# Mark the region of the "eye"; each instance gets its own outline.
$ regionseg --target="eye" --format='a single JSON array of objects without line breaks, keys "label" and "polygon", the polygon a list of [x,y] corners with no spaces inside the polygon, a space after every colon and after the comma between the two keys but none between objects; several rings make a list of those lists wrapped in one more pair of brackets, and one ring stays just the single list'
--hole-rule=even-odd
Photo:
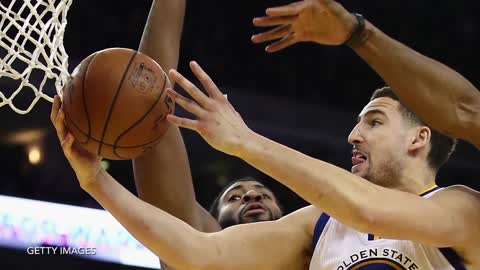
[{"label": "eye", "polygon": [[271,199],[271,198],[268,194],[264,194],[262,195],[264,199]]},{"label": "eye", "polygon": [[380,120],[376,119],[375,119],[371,121],[371,125],[373,126],[377,126],[382,124],[382,122]]},{"label": "eye", "polygon": [[228,202],[231,202],[236,201],[242,198],[238,195],[233,195],[229,197]]}]

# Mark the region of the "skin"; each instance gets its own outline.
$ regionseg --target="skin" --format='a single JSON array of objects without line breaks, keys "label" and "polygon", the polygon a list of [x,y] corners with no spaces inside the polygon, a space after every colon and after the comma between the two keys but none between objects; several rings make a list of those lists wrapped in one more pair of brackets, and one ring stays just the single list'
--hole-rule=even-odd
[{"label": "skin", "polygon": [[276,201],[275,196],[272,191],[266,188],[261,184],[255,181],[246,181],[234,184],[225,191],[219,200],[219,213],[218,218],[219,222],[224,228],[230,225],[234,225],[264,221],[277,220],[283,215]]},{"label": "skin", "polygon": [[[396,101],[387,97],[381,97],[370,102],[359,115],[357,124],[351,132],[348,139],[349,143],[354,146],[352,161],[355,165],[351,167],[351,172],[376,184],[386,187],[395,188],[399,184],[390,180],[395,179],[402,179],[407,177],[404,174],[406,166],[413,166],[407,157],[414,154],[409,144],[417,140],[415,143],[420,143],[417,138],[423,138],[424,142],[430,139],[431,134],[429,129],[425,127],[416,127],[402,116],[398,111],[400,104]],[[427,158],[427,155],[419,155],[413,162]],[[388,125],[388,129],[382,128]],[[427,165],[425,171],[429,170]],[[355,157],[359,155],[363,158]],[[434,178],[431,174],[429,178]],[[432,185],[435,183],[427,183]]]}]

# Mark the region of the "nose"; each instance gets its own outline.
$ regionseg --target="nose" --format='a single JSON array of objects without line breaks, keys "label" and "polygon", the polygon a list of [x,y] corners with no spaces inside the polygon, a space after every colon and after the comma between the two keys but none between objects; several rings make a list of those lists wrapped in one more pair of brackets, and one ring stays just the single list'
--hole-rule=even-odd
[{"label": "nose", "polygon": [[257,202],[261,201],[263,197],[262,196],[261,194],[254,190],[249,190],[249,191],[245,193],[242,197],[242,201],[246,203],[249,202]]},{"label": "nose", "polygon": [[359,144],[363,142],[363,138],[361,134],[360,125],[361,124],[357,124],[352,130],[348,137],[348,142],[353,145]]}]

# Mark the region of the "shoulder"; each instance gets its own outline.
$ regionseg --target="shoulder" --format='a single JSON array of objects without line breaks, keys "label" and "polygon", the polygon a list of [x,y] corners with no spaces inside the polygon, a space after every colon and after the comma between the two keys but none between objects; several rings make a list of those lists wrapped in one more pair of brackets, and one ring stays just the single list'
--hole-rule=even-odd
[{"label": "shoulder", "polygon": [[453,191],[464,192],[480,194],[480,192],[477,191],[467,186],[463,185],[451,185],[453,186],[449,186],[442,189],[445,191]]},{"label": "shoulder", "polygon": [[464,212],[465,211],[469,211],[476,214],[480,215],[480,192],[477,191],[469,187],[462,185],[455,185],[446,187],[431,196],[429,199],[438,203],[443,206],[453,210]]},{"label": "shoulder", "polygon": [[466,241],[471,242],[475,248],[480,238],[480,227],[477,225],[480,224],[480,192],[466,186],[460,185],[454,185],[445,188],[433,195],[430,199],[436,202],[440,206],[447,210],[445,217],[445,219],[449,219],[456,223],[466,234],[467,238]]},{"label": "shoulder", "polygon": [[480,192],[473,189],[469,187],[462,185],[451,185],[453,186],[446,187],[432,196],[431,198],[435,200],[437,200],[441,198],[444,199],[456,199],[462,201],[468,201],[474,203],[480,203]]}]

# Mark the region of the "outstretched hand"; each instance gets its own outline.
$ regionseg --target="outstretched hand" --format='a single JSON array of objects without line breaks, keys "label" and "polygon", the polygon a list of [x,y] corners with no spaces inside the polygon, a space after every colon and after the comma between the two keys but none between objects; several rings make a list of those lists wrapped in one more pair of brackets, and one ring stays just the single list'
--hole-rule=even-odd
[{"label": "outstretched hand", "polygon": [[168,87],[167,94],[180,106],[189,112],[195,115],[197,119],[182,118],[171,114],[167,115],[167,120],[174,124],[184,128],[192,129],[199,133],[213,148],[231,155],[238,155],[241,146],[249,137],[252,133],[238,113],[208,75],[196,62],[191,62],[190,67],[193,72],[200,82],[208,95],[204,94],[200,89],[175,70],[170,70],[169,74],[171,78],[183,88],[190,95],[192,99],[187,98]]},{"label": "outstretched hand", "polygon": [[75,143],[75,137],[67,130],[65,123],[65,115],[61,107],[61,101],[59,96],[55,96],[51,112],[51,121],[56,130],[57,136],[61,144],[65,156],[76,174],[82,188],[86,188],[93,180],[97,174],[102,168],[100,164],[100,157],[90,153],[85,150],[80,146]]},{"label": "outstretched hand", "polygon": [[344,9],[342,5],[335,1],[331,0],[304,0],[287,5],[266,9],[267,16],[254,18],[253,25],[261,27],[270,27],[274,26],[275,28],[252,36],[252,42],[257,43],[279,40],[266,47],[266,51],[271,52],[275,52],[283,49],[300,42],[315,42],[326,45],[339,45],[343,43],[350,37],[356,24],[356,20],[354,16]]}]

